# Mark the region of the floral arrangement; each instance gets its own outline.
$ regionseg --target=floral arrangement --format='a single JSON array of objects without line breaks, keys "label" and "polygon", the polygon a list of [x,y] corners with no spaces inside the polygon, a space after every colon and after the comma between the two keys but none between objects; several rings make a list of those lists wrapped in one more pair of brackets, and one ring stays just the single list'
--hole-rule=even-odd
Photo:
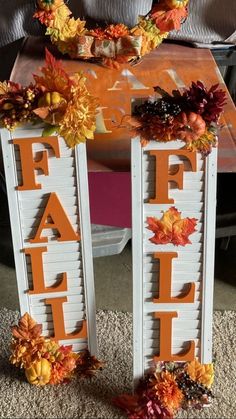
[{"label": "floral arrangement", "polygon": [[58,384],[68,382],[77,374],[81,376],[85,376],[89,377],[94,375],[96,371],[102,369],[102,363],[98,361],[95,357],[90,355],[88,351],[77,353],[72,352],[72,346],[61,346],[53,340],[45,337],[41,335],[42,331],[42,325],[37,324],[27,312],[19,321],[18,325],[12,327],[12,337],[10,362],[17,367],[23,368],[27,379],[29,383],[38,386],[44,386],[47,384]]},{"label": "floral arrangement", "polygon": [[59,51],[64,54],[67,53],[71,58],[92,59],[100,62],[107,67],[119,68],[119,64],[127,62],[145,55],[160,45],[163,40],[168,36],[169,31],[176,29],[180,29],[181,23],[187,16],[187,8],[188,0],[161,0],[155,4],[147,16],[140,16],[137,24],[133,28],[129,28],[125,25],[120,23],[116,24],[110,24],[103,27],[99,26],[89,29],[85,20],[77,19],[71,17],[72,13],[64,0],[37,0],[37,10],[34,15],[41,23],[47,27],[46,34],[50,36],[51,42],[56,45]]},{"label": "floral arrangement", "polygon": [[165,211],[161,219],[160,220],[154,217],[147,217],[147,222],[148,226],[147,229],[151,230],[155,235],[149,239],[152,243],[157,244],[166,244],[171,243],[177,246],[179,245],[184,246],[187,244],[191,244],[191,241],[189,239],[189,235],[190,235],[197,230],[195,228],[198,221],[194,218],[189,218],[189,217],[182,219],[181,214],[174,206],[168,209],[170,210]]},{"label": "floral arrangement", "polygon": [[114,404],[118,407],[125,411],[129,419],[171,419],[181,409],[194,408],[199,409],[210,404],[212,400],[213,395],[210,389],[213,383],[214,375],[213,364],[202,364],[196,359],[189,363],[160,362],[156,363],[153,371],[146,375],[144,379],[140,380],[134,395],[124,394],[114,399]]},{"label": "floral arrangement", "polygon": [[98,104],[96,99],[89,93],[85,85],[86,78],[81,74],[77,73],[70,77],[62,66],[61,62],[56,60],[47,49],[46,54],[45,66],[41,69],[42,75],[33,75],[34,82],[25,88],[19,84],[9,81],[0,82],[0,126],[8,129],[13,130],[18,126],[25,123],[42,121],[46,124],[42,135],[49,135],[55,132],[64,137],[66,142],[69,147],[73,147],[78,143],[83,142],[87,139],[93,139],[95,129],[96,109]]},{"label": "floral arrangement", "polygon": [[171,95],[159,87],[154,87],[154,90],[159,97],[154,97],[135,107],[132,117],[128,119],[128,124],[133,131],[135,135],[140,135],[142,143],[145,146],[149,140],[153,140],[166,142],[179,139],[184,141],[188,150],[201,152],[205,156],[209,154],[217,142],[217,130],[219,126],[219,120],[224,106],[226,102],[226,94],[223,90],[219,89],[219,85],[214,85],[209,89],[200,81],[193,82],[189,89],[184,89],[182,93],[178,90],[173,90]]}]

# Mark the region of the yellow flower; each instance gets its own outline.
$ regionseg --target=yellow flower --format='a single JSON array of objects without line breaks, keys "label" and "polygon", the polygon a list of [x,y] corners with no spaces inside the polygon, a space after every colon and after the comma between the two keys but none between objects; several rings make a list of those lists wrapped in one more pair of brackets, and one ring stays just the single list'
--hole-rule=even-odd
[{"label": "yellow flower", "polygon": [[190,363],[186,366],[186,371],[192,380],[200,382],[200,383],[209,388],[210,388],[214,380],[214,368],[212,363],[210,364],[201,364],[198,360],[197,358]]},{"label": "yellow flower", "polygon": [[84,142],[88,139],[93,139],[94,137],[95,126],[96,116],[96,109],[98,105],[97,99],[91,96],[87,90],[85,83],[84,77],[80,77],[77,83],[72,90],[72,99],[68,102],[65,114],[59,124],[59,132],[64,138],[66,142],[69,147],[73,147],[80,142]]},{"label": "yellow flower", "polygon": [[53,27],[59,29],[57,30],[62,30],[63,27],[65,23],[69,18],[69,17],[71,14],[71,12],[68,7],[64,4],[62,5],[56,9],[55,13],[54,24],[53,22]]},{"label": "yellow flower", "polygon": [[41,354],[45,352],[46,350],[45,344],[46,342],[44,337],[39,337],[35,339],[32,338],[28,341],[21,341],[17,339],[13,339],[11,346],[11,350],[12,352],[10,358],[10,363],[18,367],[23,368],[28,368],[32,363],[41,359]]},{"label": "yellow flower", "polygon": [[188,143],[186,148],[191,151],[198,151],[205,155],[208,155],[211,151],[212,147],[214,147],[215,146],[217,141],[216,139],[216,135],[208,130],[206,130],[206,132],[197,139],[192,141]]},{"label": "yellow flower", "polygon": [[140,17],[138,25],[131,30],[132,35],[142,35],[142,42],[141,55],[144,55],[151,51],[162,43],[163,39],[167,37],[168,36],[168,32],[161,32],[154,23],[151,19],[147,19],[141,18]]}]

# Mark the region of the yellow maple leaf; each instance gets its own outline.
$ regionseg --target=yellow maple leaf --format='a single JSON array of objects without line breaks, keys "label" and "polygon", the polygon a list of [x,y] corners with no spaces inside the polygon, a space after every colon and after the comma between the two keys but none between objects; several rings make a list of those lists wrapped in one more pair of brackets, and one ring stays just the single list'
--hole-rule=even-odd
[{"label": "yellow maple leaf", "polygon": [[64,4],[62,5],[56,9],[55,13],[55,17],[53,23],[53,27],[59,30],[60,32],[63,28],[63,27],[71,14],[71,12],[68,7]]},{"label": "yellow maple leaf", "polygon": [[210,388],[214,380],[214,368],[212,363],[208,364],[202,364],[197,360],[199,359],[194,359],[193,361],[188,364],[186,370],[192,380],[197,381],[201,383],[207,387]]}]

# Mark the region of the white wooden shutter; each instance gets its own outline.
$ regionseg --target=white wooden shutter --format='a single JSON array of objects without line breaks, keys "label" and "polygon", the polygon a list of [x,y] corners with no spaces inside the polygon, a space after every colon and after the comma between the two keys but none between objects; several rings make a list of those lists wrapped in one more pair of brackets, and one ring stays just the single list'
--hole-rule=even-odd
[{"label": "white wooden shutter", "polygon": [[[162,205],[147,203],[152,198],[155,188],[155,174],[156,166],[155,157],[149,154],[149,150],[181,149],[185,145],[180,141],[174,141],[166,143],[151,141],[145,147],[141,146],[139,137],[132,140],[132,221],[133,237],[132,241],[133,253],[133,291],[134,329],[134,380],[136,381],[151,367],[153,356],[159,352],[159,320],[154,318],[153,313],[159,311],[177,311],[179,317],[172,320],[172,353],[177,354],[184,349],[187,341],[195,341],[195,355],[204,363],[211,363],[214,261],[215,221],[216,193],[216,165],[217,149],[213,149],[212,153],[205,159],[197,152],[197,171],[193,172],[187,159],[182,156],[169,156],[169,162],[170,170],[174,169],[177,163],[185,163],[183,190],[178,189],[175,183],[169,182],[169,197],[174,199],[175,203]],[[153,236],[153,232],[147,229],[146,219],[151,216],[159,219],[171,206],[175,206],[182,213],[180,218],[197,218],[197,231],[190,235],[189,239],[192,243],[185,246],[176,246],[172,244],[158,245],[152,243],[149,238]],[[177,252],[178,257],[172,260],[172,297],[177,296],[186,290],[186,283],[195,282],[195,298],[194,303],[175,303],[167,304],[153,303],[152,299],[156,297],[158,289],[159,260],[153,258],[154,252]]]},{"label": "white wooden shutter", "polygon": [[[67,302],[63,304],[63,308],[66,334],[81,329],[83,319],[87,321],[87,327],[88,339],[71,339],[60,341],[61,344],[73,344],[73,350],[77,351],[88,348],[92,354],[96,353],[96,346],[95,303],[93,269],[87,174],[86,145],[81,143],[74,149],[68,148],[63,138],[59,138],[60,158],[56,158],[49,145],[40,143],[33,143],[34,159],[42,151],[46,149],[48,154],[49,176],[45,175],[36,170],[37,183],[42,183],[42,189],[20,191],[15,189],[22,181],[20,154],[17,146],[13,144],[12,139],[36,137],[41,141],[42,128],[35,128],[30,125],[21,129],[17,129],[11,134],[6,130],[1,130],[1,137],[12,233],[21,315],[27,312],[39,323],[43,325],[43,335],[53,335],[53,322],[51,305],[45,305],[45,298],[67,297]],[[47,252],[43,253],[43,263],[45,287],[53,286],[65,271],[67,275],[67,292],[53,292],[36,295],[28,295],[27,290],[32,289],[32,275],[30,257],[23,253],[21,249],[39,246],[39,244],[32,244],[28,241],[35,235],[51,191],[56,193],[72,225],[75,232],[80,231],[81,241],[56,242],[53,230],[43,229],[42,236],[48,237],[48,242],[43,245],[47,247]]]}]

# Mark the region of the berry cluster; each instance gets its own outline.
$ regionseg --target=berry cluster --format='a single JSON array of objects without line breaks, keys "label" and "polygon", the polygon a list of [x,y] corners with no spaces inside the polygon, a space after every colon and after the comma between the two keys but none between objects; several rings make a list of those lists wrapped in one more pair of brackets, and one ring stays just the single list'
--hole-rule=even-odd
[{"label": "berry cluster", "polygon": [[147,101],[142,104],[138,106],[136,106],[134,114],[142,117],[148,114],[148,115],[155,116],[159,116],[165,123],[170,117],[177,116],[182,110],[180,104],[176,103],[176,101],[171,98],[166,99],[162,98],[153,102],[149,101]]},{"label": "berry cluster", "polygon": [[0,96],[0,114],[3,126],[8,129],[11,130],[15,129],[18,124],[26,122],[36,118],[36,114],[33,114],[33,109],[36,108],[36,105],[39,93],[35,88],[30,86],[26,88],[24,88],[19,85],[9,82],[5,92]]},{"label": "berry cluster", "polygon": [[199,382],[192,380],[186,372],[183,372],[177,379],[178,385],[184,395],[186,400],[189,401],[201,401],[203,396],[209,398],[213,398],[212,392],[206,387]]}]

